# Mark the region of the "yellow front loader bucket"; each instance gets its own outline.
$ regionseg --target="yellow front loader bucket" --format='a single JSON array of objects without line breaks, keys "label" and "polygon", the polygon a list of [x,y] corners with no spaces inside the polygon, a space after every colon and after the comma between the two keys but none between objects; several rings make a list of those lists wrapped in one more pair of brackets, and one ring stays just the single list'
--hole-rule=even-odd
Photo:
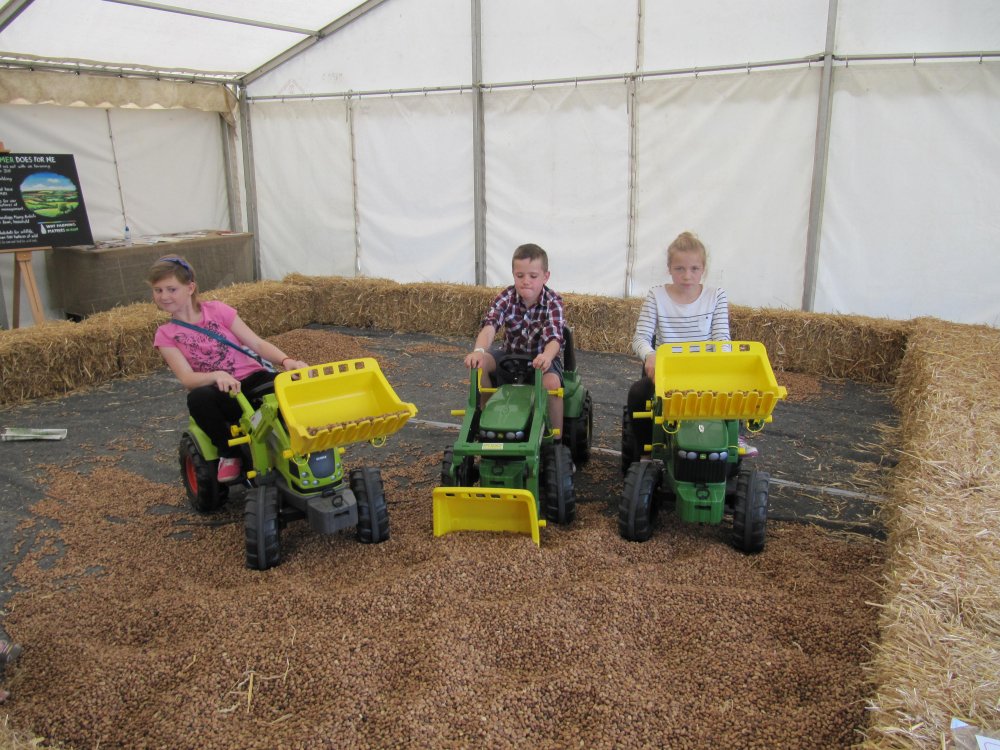
[{"label": "yellow front loader bucket", "polygon": [[287,426],[291,447],[299,455],[359,442],[375,440],[396,433],[418,411],[414,405],[400,400],[382,373],[374,358],[361,358],[324,364],[281,373],[275,379],[275,393]]},{"label": "yellow front loader bucket", "polygon": [[776,403],[787,397],[787,389],[777,383],[764,346],[759,342],[735,341],[709,341],[705,342],[683,342],[661,345],[656,349],[655,389],[662,402],[662,421],[713,419],[752,420],[769,423]]},{"label": "yellow front loader bucket", "polygon": [[540,547],[540,529],[546,525],[546,521],[538,518],[537,505],[532,492],[522,489],[465,487],[437,487],[433,493],[433,525],[435,537],[458,531],[494,531],[530,534],[535,544]]}]

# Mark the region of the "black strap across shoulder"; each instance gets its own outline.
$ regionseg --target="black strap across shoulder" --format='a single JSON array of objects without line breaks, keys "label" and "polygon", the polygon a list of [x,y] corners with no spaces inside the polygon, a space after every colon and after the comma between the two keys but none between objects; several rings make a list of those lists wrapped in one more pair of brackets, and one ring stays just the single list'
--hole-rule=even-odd
[{"label": "black strap across shoulder", "polygon": [[215,332],[191,323],[174,318],[171,318],[171,322],[186,328],[199,332],[212,338],[236,350],[257,362],[263,367],[270,372],[277,372],[276,368],[268,361],[246,346],[237,344]]}]

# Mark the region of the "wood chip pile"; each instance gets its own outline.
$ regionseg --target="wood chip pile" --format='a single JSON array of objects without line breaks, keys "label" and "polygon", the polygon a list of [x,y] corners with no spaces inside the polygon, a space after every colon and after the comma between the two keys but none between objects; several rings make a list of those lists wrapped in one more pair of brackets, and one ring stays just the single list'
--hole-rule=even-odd
[{"label": "wood chip pile", "polygon": [[[155,483],[106,463],[84,472],[53,466],[46,493],[28,522],[38,541],[17,569],[24,590],[7,621],[27,648],[10,687],[12,721],[75,748],[165,748],[211,750],[294,748],[493,748],[676,748],[736,747],[757,750],[849,748],[864,717],[865,680],[860,665],[877,630],[870,601],[884,552],[879,541],[790,523],[770,526],[767,555],[746,556],[726,544],[724,527],[683,528],[673,521],[645,545],[625,542],[599,500],[584,503],[572,528],[547,530],[541,550],[524,535],[462,534],[433,537],[430,496],[440,469],[414,445],[393,438],[392,451],[379,451],[391,521],[391,538],[382,545],[362,545],[351,532],[326,538],[299,522],[282,531],[283,564],[263,574],[242,567],[244,536],[240,504],[208,517],[189,513],[181,486]],[[616,487],[621,482],[613,461],[605,460]]]}]

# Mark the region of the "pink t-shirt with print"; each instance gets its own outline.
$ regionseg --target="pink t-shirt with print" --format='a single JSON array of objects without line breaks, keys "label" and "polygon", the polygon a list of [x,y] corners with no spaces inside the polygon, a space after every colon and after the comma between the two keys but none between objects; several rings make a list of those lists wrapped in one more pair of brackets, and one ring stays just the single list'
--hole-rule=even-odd
[{"label": "pink t-shirt with print", "polygon": [[[202,333],[168,322],[158,327],[154,339],[154,346],[158,348],[178,348],[195,372],[226,371],[241,381],[253,373],[263,369],[258,362],[229,346]],[[201,303],[202,318],[195,324],[220,335],[236,344],[241,345],[239,340],[230,328],[238,313],[233,307],[219,301],[206,301]]]}]

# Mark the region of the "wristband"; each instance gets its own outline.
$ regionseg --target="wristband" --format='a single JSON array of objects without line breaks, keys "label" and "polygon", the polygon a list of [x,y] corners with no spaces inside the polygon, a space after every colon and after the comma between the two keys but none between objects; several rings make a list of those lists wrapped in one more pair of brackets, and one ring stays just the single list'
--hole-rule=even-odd
[{"label": "wristband", "polygon": [[486,352],[485,348],[480,347],[473,349],[473,353],[484,353]]}]

